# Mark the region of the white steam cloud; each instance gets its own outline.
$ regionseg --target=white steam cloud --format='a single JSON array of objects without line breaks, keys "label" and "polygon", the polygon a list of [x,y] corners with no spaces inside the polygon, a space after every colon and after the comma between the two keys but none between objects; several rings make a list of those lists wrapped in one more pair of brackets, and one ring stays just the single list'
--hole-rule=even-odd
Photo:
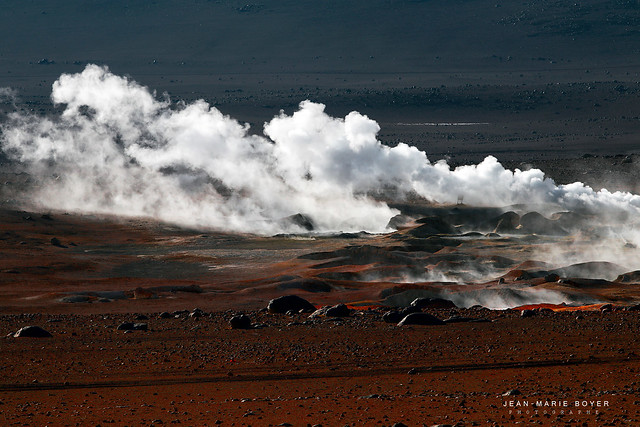
[{"label": "white steam cloud", "polygon": [[184,225],[265,234],[283,231],[300,231],[299,227],[280,219],[299,213],[309,216],[318,231],[384,231],[388,220],[398,212],[367,195],[381,188],[394,188],[401,194],[413,191],[431,200],[454,204],[461,196],[467,204],[501,206],[519,203],[555,203],[567,209],[613,207],[634,212],[640,205],[640,196],[621,192],[595,191],[580,183],[557,186],[539,170],[508,171],[492,156],[479,164],[452,169],[443,161],[431,164],[424,152],[402,143],[393,148],[381,144],[376,138],[378,123],[354,111],[341,120],[325,114],[323,105],[304,101],[293,115],[281,114],[264,125],[264,137],[249,135],[247,128],[202,100],[189,104],[172,104],[168,98],[160,100],[145,87],[112,73],[105,67],[89,65],[81,74],[63,74],[53,85],[52,101],[66,107],[60,117],[44,117],[13,113],[2,127],[1,147],[7,154],[25,164],[41,183],[31,200],[41,206],[61,210],[152,217]]}]

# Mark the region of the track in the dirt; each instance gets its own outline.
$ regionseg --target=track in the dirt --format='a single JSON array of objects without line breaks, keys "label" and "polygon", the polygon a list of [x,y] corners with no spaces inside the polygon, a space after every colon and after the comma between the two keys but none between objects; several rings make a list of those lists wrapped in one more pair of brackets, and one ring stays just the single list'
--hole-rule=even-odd
[{"label": "track in the dirt", "polygon": [[561,359],[519,362],[504,362],[477,364],[470,364],[427,366],[417,366],[413,365],[396,367],[353,370],[343,370],[312,372],[295,372],[254,375],[255,369],[247,369],[231,371],[227,376],[210,376],[163,378],[144,380],[122,380],[75,383],[68,382],[62,383],[10,384],[0,385],[0,392],[17,391],[67,390],[72,389],[107,388],[139,387],[150,386],[164,386],[188,384],[240,382],[248,381],[255,382],[292,380],[301,380],[321,378],[358,377],[369,377],[393,374],[407,373],[410,369],[413,374],[443,372],[458,372],[484,370],[524,369],[559,366],[568,366],[639,361],[640,357],[616,357],[602,358],[590,357],[588,358]]}]

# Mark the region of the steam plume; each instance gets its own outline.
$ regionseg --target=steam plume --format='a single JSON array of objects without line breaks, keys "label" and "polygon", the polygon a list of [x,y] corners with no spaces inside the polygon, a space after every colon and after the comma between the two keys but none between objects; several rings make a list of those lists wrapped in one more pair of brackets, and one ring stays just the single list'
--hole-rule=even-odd
[{"label": "steam plume", "polygon": [[580,183],[558,186],[539,170],[508,171],[491,155],[479,164],[452,168],[443,161],[431,163],[424,152],[405,144],[389,147],[377,141],[378,123],[354,111],[342,119],[327,116],[321,104],[304,101],[292,115],[281,114],[264,125],[265,137],[249,135],[248,128],[201,100],[188,104],[181,102],[174,104],[166,97],[159,99],[145,87],[96,65],[88,65],[82,73],[64,74],[53,84],[52,101],[66,108],[57,118],[12,113],[2,128],[1,147],[10,156],[26,165],[40,181],[39,189],[32,196],[33,202],[44,207],[63,210],[152,217],[185,225],[266,234],[282,231],[300,231],[295,224],[282,222],[282,218],[298,213],[306,214],[320,231],[384,231],[388,220],[398,212],[367,195],[381,188],[395,188],[399,194],[412,191],[434,201],[454,204],[460,196],[468,204],[501,206],[519,203],[553,203],[568,209],[613,207],[626,211],[635,211],[640,205],[640,196],[621,192],[595,191]]}]

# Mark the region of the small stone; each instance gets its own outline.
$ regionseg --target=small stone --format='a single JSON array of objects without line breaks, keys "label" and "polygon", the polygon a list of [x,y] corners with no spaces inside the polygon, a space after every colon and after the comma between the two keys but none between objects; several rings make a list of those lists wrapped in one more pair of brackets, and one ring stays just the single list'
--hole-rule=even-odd
[{"label": "small stone", "polygon": [[117,328],[117,330],[129,331],[140,330],[147,330],[148,328],[147,324],[145,323],[144,323],[122,322]]},{"label": "small stone", "polygon": [[444,325],[445,323],[441,320],[427,313],[413,313],[408,315],[401,320],[398,324],[398,326],[411,325]]},{"label": "small stone", "polygon": [[53,237],[52,239],[51,237],[50,243],[54,246],[62,248],[67,248],[67,246],[63,245],[59,239],[55,237]]},{"label": "small stone", "polygon": [[251,320],[247,315],[243,314],[235,316],[233,316],[229,321],[230,327],[233,329],[247,329],[251,328]]},{"label": "small stone", "polygon": [[133,328],[133,330],[141,330],[145,331],[148,330],[148,325],[145,323],[134,323]]},{"label": "small stone", "polygon": [[197,308],[193,310],[193,311],[189,313],[189,317],[192,318],[196,319],[200,318],[204,316],[204,312],[201,309]]},{"label": "small stone", "polygon": [[329,317],[346,317],[350,315],[351,311],[345,304],[339,304],[334,306],[327,309],[325,314]]}]

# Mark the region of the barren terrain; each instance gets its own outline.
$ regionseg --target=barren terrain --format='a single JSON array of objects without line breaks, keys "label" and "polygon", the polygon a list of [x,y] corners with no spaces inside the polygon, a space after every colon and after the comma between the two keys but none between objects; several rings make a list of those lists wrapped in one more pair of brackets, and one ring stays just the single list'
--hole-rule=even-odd
[{"label": "barren terrain", "polygon": [[[412,194],[390,194],[384,188],[372,195],[398,211],[384,234],[318,232],[303,211],[288,218],[309,232],[260,236],[206,227],[188,227],[147,217],[110,215],[51,209],[31,197],[52,175],[37,175],[13,153],[0,151],[0,366],[0,425],[70,425],[403,426],[542,425],[597,426],[640,425],[640,345],[634,337],[640,326],[640,264],[637,216],[624,209],[603,212],[546,205],[477,206],[442,204]],[[339,119],[356,110],[379,123],[378,140],[389,147],[405,143],[424,151],[432,163],[444,159],[454,168],[494,156],[510,170],[539,168],[560,185],[580,181],[596,190],[639,192],[640,7],[637,1],[416,1],[412,0],[294,1],[255,3],[234,0],[129,2],[128,1],[11,2],[0,16],[0,147],[12,113],[21,117],[58,118],[66,106],[51,103],[52,84],[64,73],[80,73],[88,63],[102,65],[155,91],[155,100],[169,99],[167,113],[201,98],[262,136],[264,123],[295,110],[304,99],[325,104],[328,115]],[[275,310],[269,301],[293,295],[306,299],[306,309]],[[15,337],[27,325],[43,328],[51,337]]]}]

